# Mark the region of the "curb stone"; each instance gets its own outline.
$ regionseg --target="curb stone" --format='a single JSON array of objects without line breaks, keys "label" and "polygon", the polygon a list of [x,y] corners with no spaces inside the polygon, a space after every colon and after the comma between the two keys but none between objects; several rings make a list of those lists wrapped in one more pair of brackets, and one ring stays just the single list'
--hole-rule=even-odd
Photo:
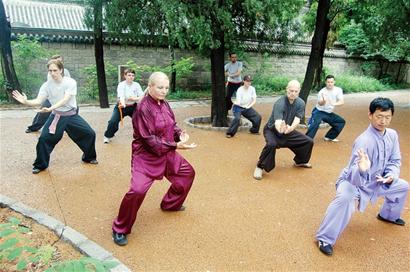
[{"label": "curb stone", "polygon": [[32,219],[42,225],[55,232],[59,237],[62,233],[62,238],[83,254],[101,261],[113,261],[118,263],[116,267],[112,268],[110,272],[132,272],[129,268],[113,256],[112,253],[106,250],[102,247],[82,234],[58,220],[40,211],[34,209],[12,198],[0,194],[0,207],[5,208],[9,208],[27,217]]}]

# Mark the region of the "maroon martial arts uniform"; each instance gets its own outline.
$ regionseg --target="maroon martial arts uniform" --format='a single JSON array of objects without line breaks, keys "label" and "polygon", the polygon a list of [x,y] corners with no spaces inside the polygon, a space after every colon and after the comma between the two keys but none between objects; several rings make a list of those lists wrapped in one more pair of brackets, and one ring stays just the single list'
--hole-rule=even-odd
[{"label": "maroon martial arts uniform", "polygon": [[148,95],[141,100],[133,117],[134,139],[132,144],[131,179],[131,184],[129,190],[125,195],[122,201],[118,215],[114,222],[112,227],[114,231],[118,233],[129,234],[136,219],[137,213],[144,199],[147,192],[154,180],[161,180],[164,176],[172,183],[161,203],[162,210],[179,210],[187,196],[192,184],[195,174],[193,167],[179,154],[175,151],[177,147],[181,130],[176,126],[175,117],[169,105],[165,100],[159,102]]}]

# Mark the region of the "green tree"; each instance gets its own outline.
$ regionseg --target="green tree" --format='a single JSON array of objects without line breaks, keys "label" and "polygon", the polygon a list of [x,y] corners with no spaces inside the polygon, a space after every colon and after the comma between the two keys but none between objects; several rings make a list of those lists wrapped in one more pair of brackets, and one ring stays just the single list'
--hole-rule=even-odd
[{"label": "green tree", "polygon": [[225,103],[225,90],[224,63],[226,50],[234,51],[240,48],[245,39],[250,39],[267,41],[278,40],[285,41],[293,30],[294,20],[303,4],[303,0],[282,1],[278,0],[215,0],[156,0],[148,1],[114,0],[107,9],[107,26],[112,29],[117,29],[127,30],[129,35],[145,44],[150,43],[160,43],[181,48],[194,48],[203,55],[210,58],[211,66],[212,98],[211,118],[213,126],[227,126]]},{"label": "green tree", "polygon": [[348,16],[350,20],[341,28],[340,35],[340,42],[346,45],[347,52],[351,55],[363,57],[366,59],[373,59],[377,60],[380,66],[379,79],[386,76],[387,69],[391,61],[400,63],[395,82],[400,81],[401,69],[403,63],[410,61],[410,22],[409,18],[410,12],[410,1],[401,0],[397,1],[389,0],[376,1],[372,0],[359,1],[352,7]]}]

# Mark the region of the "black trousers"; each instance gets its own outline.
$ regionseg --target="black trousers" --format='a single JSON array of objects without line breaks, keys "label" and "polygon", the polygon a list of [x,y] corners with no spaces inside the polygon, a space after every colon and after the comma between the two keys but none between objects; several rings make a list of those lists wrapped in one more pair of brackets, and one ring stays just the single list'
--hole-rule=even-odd
[{"label": "black trousers", "polygon": [[257,112],[252,108],[247,109],[234,105],[232,110],[234,115],[234,118],[226,134],[233,136],[235,135],[239,127],[240,120],[241,116],[242,115],[250,121],[251,121],[252,125],[251,129],[250,130],[251,133],[258,133],[260,128],[261,120],[262,119],[259,113]]},{"label": "black trousers", "polygon": [[83,152],[82,160],[86,162],[96,159],[95,141],[96,135],[94,131],[84,119],[77,114],[70,116],[60,116],[54,135],[49,133],[49,128],[56,114],[51,114],[46,122],[39,138],[36,148],[37,156],[33,166],[39,169],[46,169],[49,165],[50,155],[56,144],[62,139],[65,130],[68,135],[78,146]]},{"label": "black trousers", "polygon": [[[37,131],[41,129],[46,122],[51,113],[52,112],[47,112],[43,113],[37,113],[33,119],[32,124],[27,128],[30,129],[32,131]],[[49,100],[46,100],[42,103],[41,108],[46,107],[51,107]]]},{"label": "black trousers", "polygon": [[[115,133],[118,131],[119,127],[119,123],[121,118],[120,113],[118,108],[118,104],[114,107],[112,115],[109,121],[108,120],[108,125],[106,130],[104,134],[105,137],[110,138],[114,137]],[[136,108],[137,103],[132,106],[128,106],[124,108],[122,108],[123,117],[128,116],[132,118],[132,116]]]},{"label": "black trousers", "polygon": [[275,166],[275,161],[276,149],[287,147],[295,154],[294,162],[298,164],[303,163],[308,163],[310,159],[312,151],[313,145],[313,140],[309,137],[305,135],[300,132],[295,130],[288,134],[279,134],[275,128],[270,129],[266,124],[263,131],[266,143],[266,144],[261,153],[257,165],[259,168],[263,169],[267,172],[270,172]]},{"label": "black trousers", "polygon": [[226,98],[226,111],[232,110],[231,109],[233,104],[232,100],[232,96],[236,93],[237,89],[241,86],[240,84],[236,84],[234,83],[228,82]]}]

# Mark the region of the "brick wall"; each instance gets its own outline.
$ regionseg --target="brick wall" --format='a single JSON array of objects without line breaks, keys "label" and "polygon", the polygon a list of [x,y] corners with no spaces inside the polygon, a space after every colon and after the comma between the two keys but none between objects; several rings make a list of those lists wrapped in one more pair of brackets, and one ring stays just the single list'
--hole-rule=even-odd
[{"label": "brick wall", "polygon": [[[287,54],[273,54],[266,56],[256,52],[246,52],[242,61],[247,65],[243,72],[253,74],[261,71],[261,64],[266,67],[266,73],[270,73],[273,75],[290,75],[298,78],[303,79],[307,66],[310,50],[308,45],[304,45],[296,47]],[[110,45],[106,45],[104,49],[105,60],[116,66],[131,60],[140,65],[147,65],[164,66],[168,64],[170,60],[170,53],[168,48],[140,47],[132,46]],[[43,47],[52,52],[63,55],[65,59],[65,66],[70,72],[72,77],[76,79],[80,88],[84,84],[85,74],[81,72],[81,69],[95,63],[93,45],[82,43],[57,43],[42,43]],[[192,75],[188,78],[178,79],[178,85],[184,88],[197,89],[209,88],[211,84],[210,73],[210,60],[196,55],[193,51],[181,50],[176,50],[176,58],[193,56],[195,64]],[[363,74],[360,67],[363,60],[346,57],[344,50],[338,48],[337,50],[327,51],[324,60],[324,66],[327,68],[337,77],[338,74],[349,72],[355,74]],[[407,69],[405,80],[410,83],[409,64],[405,64],[401,69]],[[35,65],[37,69],[42,69],[46,72],[45,66],[46,60],[43,60]],[[390,70],[393,74],[398,68],[397,63],[390,65]],[[146,82],[146,75],[140,84],[145,88]]]}]

